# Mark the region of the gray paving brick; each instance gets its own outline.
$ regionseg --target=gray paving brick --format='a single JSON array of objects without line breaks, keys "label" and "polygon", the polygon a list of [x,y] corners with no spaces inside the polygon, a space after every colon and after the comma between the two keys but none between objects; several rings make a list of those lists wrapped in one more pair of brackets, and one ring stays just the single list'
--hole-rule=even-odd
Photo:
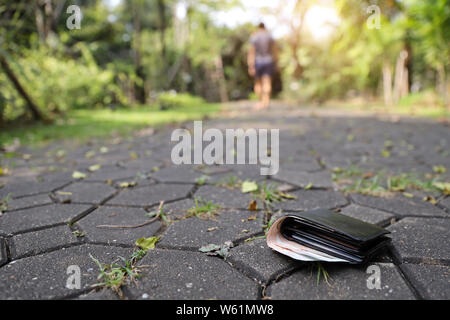
[{"label": "gray paving brick", "polygon": [[354,299],[361,300],[415,299],[414,295],[403,279],[400,273],[393,264],[378,263],[374,264],[380,268],[380,289],[369,289],[367,285],[369,277],[375,275],[372,273],[367,273],[367,266],[356,266],[337,264],[324,264],[324,267],[331,278],[328,285],[323,279],[317,284],[317,267],[309,266],[302,269],[276,283],[269,286],[267,290],[267,295],[273,299],[300,300],[350,300]]},{"label": "gray paving brick", "polygon": [[102,206],[92,212],[77,223],[85,233],[87,238],[90,242],[110,244],[120,244],[133,246],[136,240],[142,237],[149,237],[154,235],[162,226],[160,222],[156,221],[151,224],[135,228],[125,228],[121,229],[113,228],[102,228],[96,227],[102,225],[111,225],[115,226],[119,225],[134,226],[142,224],[150,220],[152,218],[147,217],[145,210],[138,208],[126,208]]},{"label": "gray paving brick", "polygon": [[42,181],[40,182],[36,180],[21,180],[23,181],[8,183],[2,188],[0,188],[0,198],[3,198],[9,195],[14,198],[25,196],[29,196],[38,194],[43,193],[48,193],[56,189],[63,187],[67,182],[55,181]]},{"label": "gray paving brick", "polygon": [[418,264],[411,264],[405,263],[401,267],[415,287],[418,289],[419,293],[423,298],[437,300],[435,299],[444,300],[450,300],[450,267],[440,265]]},{"label": "gray paving brick", "polygon": [[0,233],[6,234],[15,233],[22,231],[68,222],[91,209],[89,205],[54,204],[4,213],[0,218]]},{"label": "gray paving brick", "polygon": [[275,179],[282,181],[301,187],[307,187],[310,183],[313,187],[320,188],[332,188],[333,184],[331,178],[331,174],[327,171],[316,172],[312,173],[308,172],[300,172],[292,170],[286,170],[280,169],[279,173],[274,176]]},{"label": "gray paving brick", "polygon": [[205,175],[202,171],[195,170],[196,166],[190,165],[181,165],[177,166],[171,166],[163,168],[153,173],[151,173],[151,177],[159,181],[164,182],[176,182],[195,183],[197,179]]},{"label": "gray paving brick", "polygon": [[405,218],[386,229],[391,230],[392,243],[396,251],[402,260],[406,260],[441,259],[450,260],[450,253],[446,244],[450,243],[450,219],[426,218]]},{"label": "gray paving brick", "polygon": [[[84,290],[89,289],[91,285],[97,283],[98,267],[88,254],[90,254],[102,263],[110,263],[117,259],[118,255],[126,257],[131,255],[131,250],[122,248],[91,245],[82,245],[74,247],[67,248],[45,254],[29,257],[8,263],[0,269],[0,299],[49,299],[60,298],[73,295]],[[65,288],[70,274],[67,273],[69,266],[79,266],[81,273],[81,290]]]},{"label": "gray paving brick", "polygon": [[[158,246],[163,247],[169,247],[197,249],[201,247],[212,243],[220,245],[227,241],[235,241],[251,237],[253,235],[262,232],[263,219],[262,213],[258,212],[231,210],[224,210],[213,220],[205,220],[194,217],[185,219],[172,223],[163,234]],[[217,228],[212,231],[207,230],[211,228]]]},{"label": "gray paving brick", "polygon": [[278,276],[299,266],[302,263],[274,251],[267,246],[265,239],[258,239],[256,240],[250,241],[231,249],[229,257],[227,259],[228,262],[240,269],[249,276],[265,283]]},{"label": "gray paving brick", "polygon": [[54,193],[55,197],[61,202],[84,203],[88,203],[99,204],[116,193],[117,190],[105,183],[83,182],[76,182]]},{"label": "gray paving brick", "polygon": [[0,266],[2,266],[7,261],[6,244],[4,239],[0,237]]},{"label": "gray paving brick", "polygon": [[147,293],[148,299],[199,299],[203,300],[210,299],[256,299],[258,290],[256,283],[251,280],[234,269],[222,260],[214,257],[210,257],[202,253],[165,250],[151,250],[139,263],[143,265],[148,265],[148,273],[134,285],[130,285],[128,288],[133,297],[138,299],[142,299],[143,295]]},{"label": "gray paving brick", "polygon": [[128,189],[123,190],[115,197],[107,202],[107,204],[138,206],[150,206],[158,204],[162,201],[170,201],[184,198],[188,196],[194,185],[184,184],[154,184],[156,185],[146,186],[138,188]]},{"label": "gray paving brick", "polygon": [[[234,208],[247,209],[250,202],[255,199],[253,195],[249,193],[242,193],[240,189],[230,189],[222,187],[214,186],[206,185],[208,186],[202,186],[194,193],[194,198],[198,198],[207,201],[212,201],[213,204],[219,205],[224,208]],[[262,203],[258,200],[258,207],[262,209]]]},{"label": "gray paving brick", "polygon": [[42,194],[40,195],[31,196],[27,197],[24,197],[16,199],[12,199],[8,201],[8,211],[22,209],[37,206],[46,204],[50,204],[53,202],[49,196],[48,194]]},{"label": "gray paving brick", "polygon": [[56,227],[17,235],[14,235],[10,241],[10,250],[12,259],[16,259],[25,256],[38,254],[49,250],[71,245],[79,242],[68,226],[64,225]]},{"label": "gray paving brick", "polygon": [[107,167],[103,167],[96,171],[90,174],[86,179],[86,181],[95,181],[104,182],[109,180],[113,181],[123,179],[132,179],[130,180],[136,179],[146,173],[137,169],[127,169],[121,168],[117,166],[109,166]]},{"label": "gray paving brick", "polygon": [[392,198],[375,197],[357,194],[352,194],[351,198],[358,204],[369,207],[374,208],[393,213],[400,216],[427,216],[446,217],[450,217],[450,215],[441,209],[416,197],[414,198],[407,198],[402,195],[398,195]]},{"label": "gray paving brick", "polygon": [[340,193],[332,191],[318,190],[298,190],[300,191],[288,192],[292,195],[296,197],[296,199],[286,200],[274,203],[274,208],[279,209],[297,211],[301,211],[314,209],[319,208],[326,208],[330,209],[346,205],[348,202],[346,198]]},{"label": "gray paving brick", "polygon": [[374,209],[353,204],[344,208],[340,212],[340,213],[366,222],[383,226],[384,225],[390,222],[394,215],[389,213]]}]

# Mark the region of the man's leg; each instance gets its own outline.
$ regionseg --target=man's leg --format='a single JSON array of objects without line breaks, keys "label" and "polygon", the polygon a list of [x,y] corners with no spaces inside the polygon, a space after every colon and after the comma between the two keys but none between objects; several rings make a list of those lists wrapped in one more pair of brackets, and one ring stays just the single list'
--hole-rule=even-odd
[{"label": "man's leg", "polygon": [[261,78],[255,78],[255,80],[254,91],[257,97],[258,101],[258,102],[256,105],[256,109],[260,109],[262,105],[262,83]]},{"label": "man's leg", "polygon": [[271,77],[268,75],[264,75],[261,80],[261,91],[262,89],[261,98],[261,107],[264,108],[268,108],[270,103],[271,92],[272,90],[271,81]]},{"label": "man's leg", "polygon": [[258,100],[261,99],[262,91],[262,87],[261,78],[255,78],[254,91],[258,98]]}]

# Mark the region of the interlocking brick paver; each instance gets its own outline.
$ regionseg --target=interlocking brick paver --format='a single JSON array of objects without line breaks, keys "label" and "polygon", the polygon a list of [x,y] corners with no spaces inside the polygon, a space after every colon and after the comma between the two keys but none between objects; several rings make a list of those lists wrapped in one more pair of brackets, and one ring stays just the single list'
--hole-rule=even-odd
[{"label": "interlocking brick paver", "polygon": [[[202,186],[195,192],[194,197],[209,202],[210,200],[214,204],[219,205],[224,208],[236,208],[247,209],[249,204],[254,198],[250,193],[245,194],[241,192],[240,188],[231,189],[223,187],[206,185],[207,186]],[[261,203],[259,203],[259,207],[261,207]]]},{"label": "interlocking brick paver", "polygon": [[301,172],[294,170],[283,170],[281,167],[279,173],[274,176],[275,179],[289,183],[298,186],[302,187],[306,187],[310,185],[317,188],[332,188],[333,186],[330,173],[326,171],[316,172],[312,173],[308,172]]},{"label": "interlocking brick paver", "polygon": [[404,218],[399,222],[387,228],[392,234],[393,244],[401,259],[410,261],[415,260],[442,259],[450,261],[450,252],[446,244],[450,243],[450,219],[426,218]]},{"label": "interlocking brick paver", "polygon": [[450,217],[450,215],[441,209],[417,197],[413,198],[408,198],[402,195],[398,195],[391,198],[375,197],[357,194],[352,194],[351,197],[355,202],[361,205],[374,208],[393,213],[400,216],[408,216],[412,215],[417,216],[427,216],[446,217]]},{"label": "interlocking brick paver", "polygon": [[360,206],[355,204],[351,204],[351,205],[344,208],[340,211],[340,213],[366,222],[383,226],[387,223],[395,216],[392,214],[371,208],[367,207]]},{"label": "interlocking brick paver", "polygon": [[191,252],[168,250],[159,250],[157,249],[149,252],[140,262],[140,264],[149,266],[145,276],[138,281],[135,286],[132,285],[128,288],[134,298],[141,299],[145,293],[148,299],[185,299],[189,296],[189,299],[257,299],[258,289],[256,283],[234,269],[225,262],[220,259],[198,252]]},{"label": "interlocking brick paver", "polygon": [[54,204],[4,213],[0,218],[0,233],[7,234],[48,226],[65,223],[70,221],[79,216],[87,212],[92,206],[86,205],[62,204]]},{"label": "interlocking brick paver", "polygon": [[291,199],[278,202],[274,202],[274,207],[285,210],[298,211],[310,210],[318,208],[326,208],[330,209],[346,205],[348,202],[346,198],[340,193],[332,191],[318,190],[301,190],[288,193],[296,197],[296,199]]},{"label": "interlocking brick paver", "polygon": [[145,210],[138,208],[126,208],[102,206],[92,212],[77,223],[85,234],[88,241],[99,243],[116,244],[120,244],[133,246],[136,240],[143,237],[149,237],[155,234],[161,227],[161,222],[157,221],[144,226],[133,228],[103,228],[97,227],[102,225],[117,226],[135,226],[143,224],[153,218],[148,217]]},{"label": "interlocking brick paver", "polygon": [[9,195],[13,198],[28,196],[45,193],[49,193],[49,192],[62,187],[69,182],[57,181],[49,181],[27,180],[20,180],[22,181],[8,183],[2,188],[0,188],[0,199],[8,196]]},{"label": "interlocking brick paver", "polygon": [[166,201],[166,202],[184,198],[188,196],[194,185],[184,184],[153,184],[155,185],[145,186],[137,188],[125,189],[112,199],[107,202],[107,204],[137,206],[150,206],[158,204],[162,201]]},{"label": "interlocking brick paver", "polygon": [[[90,300],[119,299],[111,290],[92,291],[90,286],[97,281],[99,270],[89,253],[103,263],[110,263],[119,257],[130,258],[138,238],[160,236],[155,248],[138,262],[142,276],[124,286],[125,297],[133,299],[257,299],[265,296],[274,299],[450,299],[449,264],[450,197],[439,193],[432,194],[439,203],[433,204],[423,199],[427,192],[407,189],[413,196],[396,192],[378,197],[345,192],[344,185],[362,177],[360,175],[333,181],[332,176],[336,167],[347,169],[351,166],[366,174],[412,172],[424,180],[431,173],[440,181],[448,181],[450,174],[448,147],[448,126],[433,120],[401,118],[393,122],[372,117],[348,115],[315,109],[314,114],[301,108],[288,108],[280,104],[265,111],[248,113],[245,109],[203,122],[205,128],[271,128],[280,129],[279,172],[273,176],[261,176],[260,165],[238,164],[208,165],[173,165],[170,152],[175,144],[169,140],[174,126],[157,129],[147,128],[126,137],[102,138],[79,144],[54,142],[44,147],[32,149],[21,147],[15,158],[0,157],[3,170],[0,182],[0,299],[43,299],[64,298]],[[317,284],[317,263],[296,261],[267,248],[264,231],[268,219],[316,208],[338,209],[343,214],[388,228],[393,243],[365,265],[321,263],[331,278],[328,285],[323,278]],[[275,186],[296,197],[264,206],[260,194],[242,193],[240,183],[247,180]],[[228,241],[234,242],[226,258],[213,257],[199,251],[200,247],[210,244],[222,245]],[[79,265],[82,277],[80,290],[66,289],[67,267]],[[216,215],[207,216],[190,212],[197,200],[203,206],[202,200],[221,207]],[[366,268],[371,265],[380,268],[381,289],[370,289],[367,285],[370,275]],[[165,217],[145,225],[162,200]],[[72,175],[75,170],[86,173],[85,179],[75,179]],[[258,211],[248,211],[248,205],[257,198]],[[447,168],[447,173],[433,173],[433,165]],[[389,148],[389,155],[381,154],[384,148]],[[136,182],[136,185],[120,185],[124,182]],[[191,122],[182,125],[187,128],[194,126]],[[246,154],[246,161],[256,156]],[[32,154],[23,160],[22,153]]]},{"label": "interlocking brick paver", "polygon": [[110,197],[116,193],[117,190],[105,183],[87,182],[76,182],[54,193],[55,198],[59,201],[63,203],[88,203],[99,204]]},{"label": "interlocking brick paver", "polygon": [[262,232],[263,221],[262,212],[257,212],[233,210],[223,210],[217,216],[212,219],[202,219],[195,217],[185,219],[172,223],[163,234],[158,246],[165,247],[188,248],[197,249],[204,245],[213,244],[220,245],[228,241],[236,241],[251,237],[251,236]]},{"label": "interlocking brick paver", "polygon": [[450,299],[450,292],[449,288],[450,280],[450,267],[442,265],[418,264],[411,264],[407,263],[400,266],[404,271],[418,291],[421,296],[426,299],[437,299],[446,300]]},{"label": "interlocking brick paver", "polygon": [[16,235],[9,241],[10,245],[10,250],[12,259],[16,259],[25,256],[38,254],[46,251],[50,249],[54,249],[65,246],[68,246],[79,242],[76,236],[68,226],[65,225],[52,228],[35,231]]},{"label": "interlocking brick paver", "polygon": [[265,239],[257,239],[255,240],[246,242],[246,243],[231,249],[230,254],[227,260],[247,274],[248,276],[253,277],[260,281],[265,283],[270,280],[288,271],[290,271],[302,264],[301,263],[278,253],[268,247]]},{"label": "interlocking brick paver", "polygon": [[7,262],[6,244],[4,239],[0,237],[0,266]]},{"label": "interlocking brick paver", "polygon": [[[0,299],[48,299],[61,298],[79,293],[89,288],[98,281],[97,278],[99,271],[98,267],[88,254],[90,254],[102,263],[111,263],[120,256],[127,257],[131,255],[131,249],[118,248],[93,245],[82,245],[69,248],[65,248],[45,254],[29,257],[8,263],[0,269]],[[75,272],[68,273],[69,266],[79,266],[81,273],[80,289],[68,289],[66,286],[69,275]]]},{"label": "interlocking brick paver", "polygon": [[367,266],[362,266],[356,267],[348,265],[330,264],[326,264],[325,268],[329,274],[329,284],[326,283],[322,276],[321,281],[317,284],[317,267],[312,265],[301,269],[289,277],[282,280],[269,286],[267,290],[267,295],[273,299],[285,299],[289,300],[306,299],[332,299],[340,300],[361,299],[365,300],[376,299],[384,300],[391,299],[415,299],[414,295],[402,277],[400,273],[393,264],[375,263],[380,269],[380,289],[373,288],[371,289],[367,286],[369,276],[374,273],[366,273]]},{"label": "interlocking brick paver", "polygon": [[7,202],[7,211],[17,210],[27,208],[33,207],[41,205],[50,204],[53,202],[49,196],[48,194],[39,194],[41,195],[29,196],[16,199],[12,199]]}]

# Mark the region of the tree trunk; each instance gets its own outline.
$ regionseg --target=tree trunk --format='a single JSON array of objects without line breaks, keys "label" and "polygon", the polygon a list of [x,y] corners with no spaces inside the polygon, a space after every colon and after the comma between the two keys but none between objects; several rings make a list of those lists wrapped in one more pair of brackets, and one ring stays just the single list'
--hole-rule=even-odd
[{"label": "tree trunk", "polygon": [[383,65],[382,74],[383,72],[383,85],[384,101],[385,105],[390,106],[392,105],[392,75],[391,68],[389,62],[385,61]]},{"label": "tree trunk", "polygon": [[135,70],[136,76],[142,80],[142,84],[135,83],[135,88],[136,100],[141,103],[145,103],[145,88],[144,90],[145,77],[141,61],[141,20],[140,11],[141,9],[138,1],[134,0],[133,3],[133,30],[134,34],[133,39],[133,46],[134,56]]},{"label": "tree trunk", "polygon": [[399,102],[400,98],[407,96],[408,92],[408,84],[409,82],[408,77],[408,73],[406,67],[406,62],[408,57],[408,53],[406,50],[402,50],[399,55],[397,59],[395,74],[393,101],[395,104]]},{"label": "tree trunk", "polygon": [[30,110],[34,119],[42,121],[43,120],[45,120],[43,116],[39,110],[37,106],[32,99],[28,94],[21,84],[19,80],[15,75],[13,71],[9,66],[8,63],[4,57],[4,56],[0,55],[0,63],[7,76],[13,84],[17,91],[20,95],[27,103],[28,107]]},{"label": "tree trunk", "polygon": [[165,32],[165,31],[167,27],[166,16],[166,12],[165,1],[163,0],[158,0],[158,5],[159,19],[160,19],[159,23],[160,39],[162,51],[162,57],[165,63],[166,55]]},{"label": "tree trunk", "polygon": [[437,88],[438,94],[442,96],[442,100],[444,108],[448,108],[448,99],[447,86],[447,82],[445,68],[443,64],[440,64],[437,69]]},{"label": "tree trunk", "polygon": [[216,71],[219,85],[220,98],[222,103],[224,102],[228,102],[229,100],[227,91],[225,75],[224,74],[222,57],[219,54],[215,60]]},{"label": "tree trunk", "polygon": [[46,38],[44,22],[44,16],[41,9],[39,2],[40,1],[36,1],[35,4],[35,14],[36,26],[39,37],[41,40],[41,41],[45,43],[46,42]]}]

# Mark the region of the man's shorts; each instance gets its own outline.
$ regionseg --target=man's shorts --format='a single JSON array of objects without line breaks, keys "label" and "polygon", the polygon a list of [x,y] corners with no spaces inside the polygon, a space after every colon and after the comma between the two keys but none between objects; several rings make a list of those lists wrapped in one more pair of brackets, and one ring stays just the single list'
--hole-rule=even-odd
[{"label": "man's shorts", "polygon": [[261,78],[264,76],[270,76],[270,78],[273,74],[273,63],[271,62],[267,62],[269,63],[256,63],[255,66],[255,77],[257,78]]}]

